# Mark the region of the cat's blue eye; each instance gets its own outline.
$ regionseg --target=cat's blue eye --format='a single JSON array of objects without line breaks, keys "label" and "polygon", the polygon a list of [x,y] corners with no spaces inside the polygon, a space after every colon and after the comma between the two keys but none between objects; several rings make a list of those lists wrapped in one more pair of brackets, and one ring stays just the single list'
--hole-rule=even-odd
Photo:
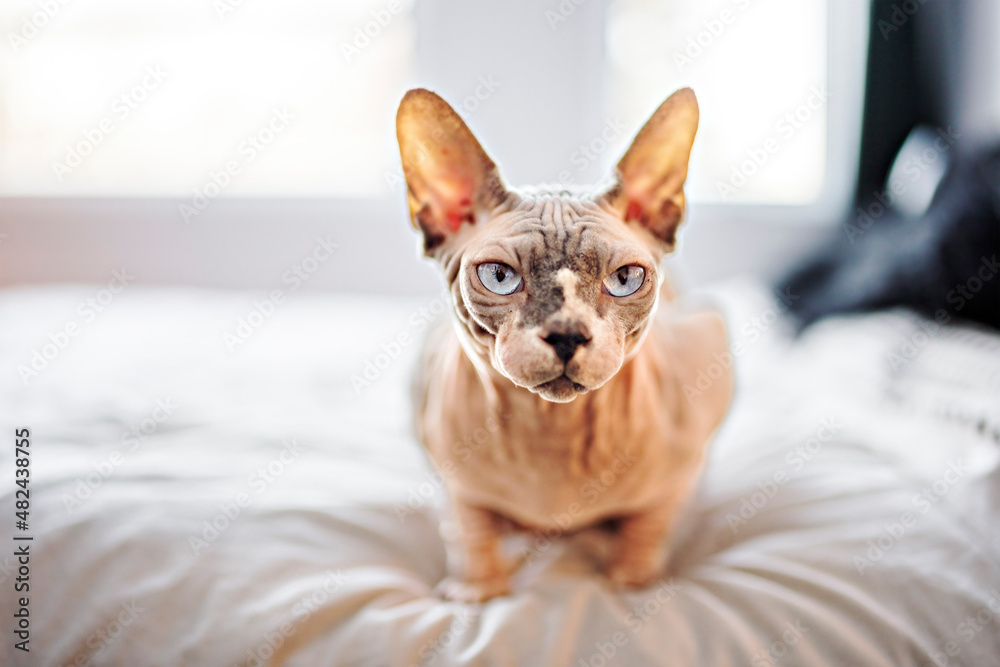
[{"label": "cat's blue eye", "polygon": [[494,262],[489,262],[478,265],[477,270],[478,275],[484,287],[490,291],[500,295],[509,295],[518,290],[522,283],[522,278],[515,270],[506,264]]},{"label": "cat's blue eye", "polygon": [[604,279],[604,286],[608,294],[615,297],[624,297],[635,293],[644,284],[645,278],[645,268],[635,265],[622,266]]}]

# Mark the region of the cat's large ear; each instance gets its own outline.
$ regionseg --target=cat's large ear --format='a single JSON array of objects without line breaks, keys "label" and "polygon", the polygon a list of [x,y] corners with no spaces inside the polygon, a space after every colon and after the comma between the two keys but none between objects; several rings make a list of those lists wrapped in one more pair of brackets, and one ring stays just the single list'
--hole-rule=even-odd
[{"label": "cat's large ear", "polygon": [[432,250],[443,243],[465,223],[475,223],[478,211],[491,209],[503,200],[504,188],[496,167],[457,113],[439,95],[424,89],[412,89],[405,94],[398,109],[396,124],[404,175],[408,186],[409,211],[413,224],[423,232],[426,252]]},{"label": "cat's large ear", "polygon": [[626,222],[635,222],[642,225],[669,248],[673,248],[676,231],[684,215],[685,203],[683,188],[687,176],[688,162],[698,125],[699,111],[695,94],[689,87],[676,92],[663,102],[639,132],[628,150],[617,165],[615,184],[604,198]]}]

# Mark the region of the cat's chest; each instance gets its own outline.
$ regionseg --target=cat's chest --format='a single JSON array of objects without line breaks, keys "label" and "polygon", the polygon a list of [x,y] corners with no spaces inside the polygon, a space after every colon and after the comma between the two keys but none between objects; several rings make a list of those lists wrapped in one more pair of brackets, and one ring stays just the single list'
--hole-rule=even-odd
[{"label": "cat's chest", "polygon": [[[624,514],[649,504],[664,494],[671,468],[677,469],[676,437],[665,418],[666,410],[656,404],[656,396],[646,396],[641,404],[633,404],[633,414],[614,414],[612,405],[597,404],[566,414],[536,413],[515,408],[505,413],[483,415],[481,405],[472,397],[467,397],[466,410],[451,413],[442,423],[441,433],[426,444],[440,467],[446,465],[451,470],[449,487],[467,503],[490,508],[524,525],[538,527],[579,527],[609,516]],[[470,417],[473,424],[480,419],[487,427],[469,430]]]},{"label": "cat's chest", "polygon": [[680,388],[693,380],[693,372],[675,359],[669,364],[655,337],[649,336],[640,352],[605,385],[566,404],[549,403],[503,380],[487,381],[465,356],[455,337],[445,338],[426,370],[425,398],[419,420],[422,442],[443,472],[451,493],[468,505],[495,510],[522,525],[565,530],[587,525],[603,518],[629,514],[660,503],[698,472],[710,433],[716,427],[726,405],[719,400],[706,407],[686,400]]},{"label": "cat's chest", "polygon": [[659,466],[652,452],[664,443],[648,442],[629,447],[602,446],[599,442],[590,446],[603,450],[586,457],[577,450],[554,451],[550,442],[541,451],[531,448],[531,440],[526,437],[510,455],[489,455],[459,469],[452,490],[469,502],[491,508],[523,525],[538,528],[557,526],[563,529],[578,527],[612,515],[625,514],[652,501],[659,493],[664,479],[653,474]]}]

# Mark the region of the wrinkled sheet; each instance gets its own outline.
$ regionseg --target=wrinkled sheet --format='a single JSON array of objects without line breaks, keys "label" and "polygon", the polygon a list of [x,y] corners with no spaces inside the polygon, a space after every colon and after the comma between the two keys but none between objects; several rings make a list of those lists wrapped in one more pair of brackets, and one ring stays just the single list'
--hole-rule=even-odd
[{"label": "wrinkled sheet", "polygon": [[[426,323],[440,310],[440,300],[293,294],[267,314],[251,315],[265,294],[129,287],[92,315],[82,303],[101,296],[99,286],[20,288],[0,292],[0,498],[2,663],[13,665],[568,665],[996,665],[1000,656],[1000,337],[970,328],[935,328],[904,312],[838,318],[823,323],[795,342],[788,335],[781,301],[763,290],[733,283],[710,293],[727,310],[736,355],[737,399],[714,443],[704,477],[673,538],[671,566],[661,583],[641,592],[617,593],[605,581],[580,541],[529,537],[530,563],[515,577],[513,594],[478,606],[444,601],[431,594],[447,567],[438,525],[445,497],[410,431],[408,379]],[[31,653],[13,650],[13,427],[31,427]],[[17,370],[34,356],[74,322],[78,330],[27,384]]]}]

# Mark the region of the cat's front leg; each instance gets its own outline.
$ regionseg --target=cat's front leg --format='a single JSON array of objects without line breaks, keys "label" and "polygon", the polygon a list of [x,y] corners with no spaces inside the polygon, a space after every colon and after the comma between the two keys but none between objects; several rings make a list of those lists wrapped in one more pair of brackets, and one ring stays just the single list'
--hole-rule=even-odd
[{"label": "cat's front leg", "polygon": [[662,576],[666,559],[666,545],[677,507],[671,505],[666,507],[661,507],[622,518],[617,541],[617,551],[607,569],[607,575],[617,585],[629,588],[639,588],[649,585]]},{"label": "cat's front leg", "polygon": [[465,557],[464,577],[448,577],[438,585],[438,591],[444,598],[466,602],[480,602],[509,593],[509,570],[502,556],[500,545],[501,532],[498,517],[489,510],[468,505],[456,499],[454,503],[454,513],[459,531],[458,540]]}]

